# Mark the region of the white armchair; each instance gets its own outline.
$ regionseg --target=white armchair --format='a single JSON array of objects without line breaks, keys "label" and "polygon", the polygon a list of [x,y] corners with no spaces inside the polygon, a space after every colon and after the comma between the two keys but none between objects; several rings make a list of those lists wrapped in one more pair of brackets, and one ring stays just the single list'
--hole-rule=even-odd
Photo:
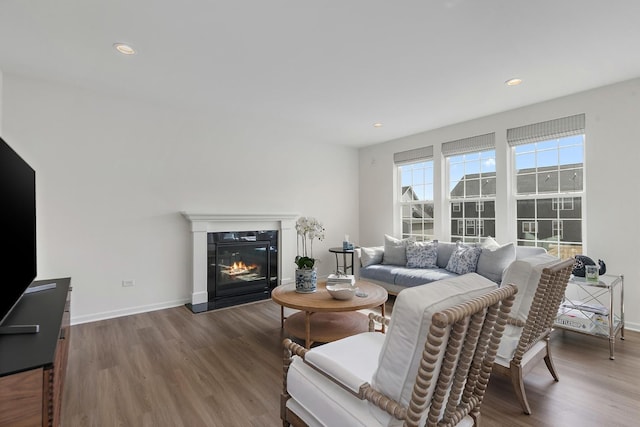
[{"label": "white armchair", "polygon": [[[472,272],[458,277],[404,290],[398,294],[386,334],[366,332],[307,350],[287,339],[284,343],[284,387],[281,400],[281,416],[284,426],[359,426],[364,427],[404,425],[409,426],[434,426],[441,420],[449,425],[470,426],[479,424],[480,408],[498,347],[517,288],[511,284],[497,289],[496,284]],[[370,331],[374,320],[387,320],[372,314],[370,318]]]}]

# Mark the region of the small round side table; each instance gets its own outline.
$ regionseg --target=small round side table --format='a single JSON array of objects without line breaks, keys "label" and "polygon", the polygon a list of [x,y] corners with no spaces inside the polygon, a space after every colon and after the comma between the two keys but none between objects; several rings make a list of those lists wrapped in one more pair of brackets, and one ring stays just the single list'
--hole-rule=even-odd
[{"label": "small round side table", "polygon": [[[334,253],[336,258],[336,270],[340,270],[345,274],[354,274],[354,249],[344,249],[341,247],[333,247],[329,249],[329,252]],[[339,254],[342,254],[342,265],[340,265],[339,258]],[[347,264],[347,256],[350,255],[350,264]],[[347,271],[350,270],[350,273]]]}]

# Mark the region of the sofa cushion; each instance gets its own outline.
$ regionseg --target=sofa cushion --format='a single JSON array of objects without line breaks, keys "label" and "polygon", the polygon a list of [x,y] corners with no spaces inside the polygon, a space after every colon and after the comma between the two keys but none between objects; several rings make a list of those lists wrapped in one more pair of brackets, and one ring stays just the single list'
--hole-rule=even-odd
[{"label": "sofa cushion", "polygon": [[359,275],[361,279],[366,279],[392,284],[394,284],[397,273],[398,266],[387,265],[379,264],[375,264],[365,267],[361,268],[359,271]]},{"label": "sofa cushion", "polygon": [[436,268],[424,269],[402,268],[396,268],[395,271],[394,284],[396,285],[408,287],[418,286],[458,276],[457,274],[450,272],[444,269]]},{"label": "sofa cushion", "polygon": [[482,248],[478,246],[465,245],[461,243],[458,243],[447,264],[446,270],[458,274],[465,274],[475,272],[477,267],[478,259],[482,250]]},{"label": "sofa cushion", "polygon": [[406,247],[409,242],[414,242],[415,240],[413,237],[404,239],[398,239],[388,235],[385,235],[384,252],[382,264],[393,265],[398,265],[405,266],[407,262],[406,253]]},{"label": "sofa cushion", "polygon": [[504,270],[516,259],[516,250],[513,243],[509,243],[503,246],[499,246],[495,249],[491,249],[487,247],[482,247],[477,264],[476,272],[481,275],[497,283],[501,282]]},{"label": "sofa cushion", "polygon": [[416,269],[392,265],[373,264],[369,266],[361,268],[359,272],[360,278],[366,280],[371,280],[400,286],[409,287],[417,286],[441,280],[458,276],[457,274],[448,271],[444,269],[437,268],[425,269]]},{"label": "sofa cushion", "polygon": [[[475,273],[461,276],[403,290],[397,296],[390,323],[380,355],[378,367],[372,379],[372,386],[391,398],[406,406],[409,402],[433,314],[437,312],[491,291],[498,287],[495,283]],[[372,412],[385,426],[390,422],[391,416],[377,412]],[[434,385],[433,384],[426,399],[428,401]],[[437,370],[433,374],[434,378],[438,376]]]},{"label": "sofa cushion", "polygon": [[436,268],[438,240],[435,240],[430,242],[412,242],[406,245],[407,268]]},{"label": "sofa cushion", "polygon": [[452,254],[456,248],[456,243],[448,242],[438,242],[438,245],[437,252],[438,250],[437,265],[440,268],[445,268],[447,265],[450,258]]},{"label": "sofa cushion", "polygon": [[359,248],[360,254],[361,265],[364,267],[375,264],[380,264],[382,261],[384,253],[384,246],[377,246],[375,247],[363,247]]}]

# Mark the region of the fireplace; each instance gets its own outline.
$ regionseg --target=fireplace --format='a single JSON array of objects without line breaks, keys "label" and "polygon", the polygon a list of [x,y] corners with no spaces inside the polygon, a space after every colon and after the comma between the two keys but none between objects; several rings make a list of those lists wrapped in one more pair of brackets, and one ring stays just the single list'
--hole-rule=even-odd
[{"label": "fireplace", "polygon": [[[294,283],[294,260],[296,253],[296,237],[295,222],[300,214],[288,213],[210,213],[180,212],[190,224],[192,240],[191,278],[191,302],[185,305],[195,313],[202,312],[222,306],[239,304],[249,299],[246,295],[256,297],[260,294],[264,296],[264,284],[257,290],[258,286],[250,291],[238,280],[225,282],[219,294],[210,295],[209,283],[211,274],[216,274],[210,270],[211,264],[224,264],[211,259],[209,251],[210,233],[220,233],[224,237],[211,238],[211,243],[251,243],[254,235],[256,243],[260,239],[254,230],[269,230],[277,232],[275,250],[269,250],[270,258],[268,291],[275,285]],[[234,286],[240,295],[233,296],[229,295]],[[224,245],[220,248],[234,252]],[[242,232],[250,232],[243,237]],[[240,269],[234,273],[243,273]],[[254,247],[253,252],[260,252]],[[245,275],[243,279],[252,278]],[[252,282],[250,286],[258,284]]]},{"label": "fireplace", "polygon": [[207,249],[208,271],[207,277],[208,309],[212,309],[270,298],[270,291],[278,284],[278,230],[258,231],[215,232],[207,233]]}]

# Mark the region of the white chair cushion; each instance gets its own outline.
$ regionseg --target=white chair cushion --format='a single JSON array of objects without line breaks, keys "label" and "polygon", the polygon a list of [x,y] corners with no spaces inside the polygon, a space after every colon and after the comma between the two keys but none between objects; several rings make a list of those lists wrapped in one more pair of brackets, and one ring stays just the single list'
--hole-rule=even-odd
[{"label": "white chair cushion", "polygon": [[[497,284],[475,273],[464,275],[402,290],[398,295],[393,309],[393,313],[380,356],[378,368],[373,376],[372,383],[373,387],[389,397],[405,405],[409,403],[433,314],[437,312],[489,292],[497,288]],[[381,411],[371,411],[382,425],[392,425],[393,417]],[[438,377],[437,370],[432,376]],[[430,399],[431,390],[426,399]]]},{"label": "white chair cushion", "polygon": [[[310,427],[383,427],[371,412],[384,412],[365,400],[361,400],[332,381],[295,355],[287,373],[287,390],[292,398],[287,401],[286,406],[302,419]],[[457,427],[473,427],[473,418],[467,416],[458,423]],[[392,418],[388,426],[401,427],[404,422]],[[375,333],[382,337],[381,333]]]},{"label": "white chair cushion", "polygon": [[305,361],[309,364],[318,368],[322,371],[339,380],[344,385],[357,394],[361,385],[371,381],[372,375],[377,367],[379,354],[385,338],[384,334],[371,332],[358,334],[311,349],[305,356]]},{"label": "white chair cushion", "polygon": [[[353,386],[356,381],[369,382],[376,368],[379,355],[385,336],[378,332],[360,334],[311,349],[306,356],[308,364],[298,357],[293,357],[287,376],[287,390],[295,402],[291,407],[308,425],[373,427],[380,425],[369,411],[369,402],[359,399],[311,366],[311,360],[320,369],[328,369],[342,381],[346,378],[339,376],[347,372],[352,372],[345,381]],[[302,411],[296,410],[293,406],[302,407]],[[360,376],[359,380],[353,379]]]},{"label": "white chair cushion", "polygon": [[[521,361],[521,365],[524,366],[527,362],[541,351],[545,351],[545,348],[547,344],[546,341],[538,341],[526,352],[525,352]],[[497,355],[495,361],[495,363],[505,367],[509,369],[513,354],[508,359]]]},{"label": "white chair cushion", "polygon": [[[544,253],[532,257],[516,260],[505,270],[502,282],[502,284],[513,284],[517,286],[518,290],[511,311],[510,316],[521,321],[525,322],[541,277],[542,269],[558,261],[557,257]],[[515,326],[509,325],[506,328],[498,350],[497,357],[508,361],[512,358],[516,348],[523,328]]]},{"label": "white chair cushion", "polygon": [[293,398],[291,398],[286,401],[286,407],[296,414],[300,418],[305,422],[308,427],[325,427],[317,420]]}]

